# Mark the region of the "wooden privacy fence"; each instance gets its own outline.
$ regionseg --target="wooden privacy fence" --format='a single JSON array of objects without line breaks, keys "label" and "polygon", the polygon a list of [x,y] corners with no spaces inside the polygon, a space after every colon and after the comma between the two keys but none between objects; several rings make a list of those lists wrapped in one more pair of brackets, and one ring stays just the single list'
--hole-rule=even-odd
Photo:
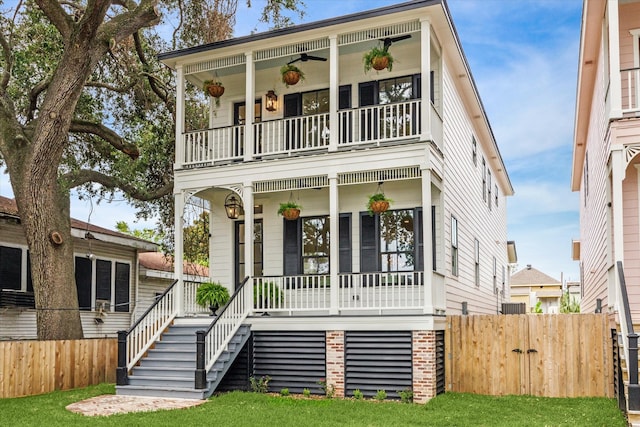
[{"label": "wooden privacy fence", "polygon": [[47,341],[0,341],[0,398],[5,398],[34,395],[59,390],[73,389],[106,382],[114,383],[117,364],[117,339],[86,339],[81,340]]},{"label": "wooden privacy fence", "polygon": [[613,397],[613,377],[612,344],[609,322],[606,314],[558,314],[554,315],[492,315],[448,316],[445,341],[447,355],[445,364],[447,391],[464,392],[491,395],[524,394],[549,397],[565,397],[596,396]]}]

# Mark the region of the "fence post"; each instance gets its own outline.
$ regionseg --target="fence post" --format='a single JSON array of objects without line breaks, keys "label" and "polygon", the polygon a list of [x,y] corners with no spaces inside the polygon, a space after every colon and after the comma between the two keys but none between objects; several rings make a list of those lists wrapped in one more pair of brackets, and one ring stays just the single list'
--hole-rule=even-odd
[{"label": "fence post", "polygon": [[127,352],[127,331],[122,330],[118,332],[118,339],[117,337],[118,346],[116,378],[116,385],[128,385],[129,383],[127,364],[126,356]]},{"label": "fence post", "polygon": [[205,389],[206,387],[205,355],[205,330],[200,330],[196,332],[196,360],[195,383],[195,389]]}]

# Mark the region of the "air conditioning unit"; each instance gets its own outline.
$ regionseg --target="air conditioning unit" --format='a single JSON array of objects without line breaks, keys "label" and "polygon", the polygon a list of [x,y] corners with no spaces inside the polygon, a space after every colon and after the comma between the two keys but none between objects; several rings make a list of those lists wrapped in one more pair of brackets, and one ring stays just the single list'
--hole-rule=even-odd
[{"label": "air conditioning unit", "polygon": [[110,302],[109,300],[105,300],[97,299],[96,302],[96,311],[101,313],[105,313],[110,311]]}]

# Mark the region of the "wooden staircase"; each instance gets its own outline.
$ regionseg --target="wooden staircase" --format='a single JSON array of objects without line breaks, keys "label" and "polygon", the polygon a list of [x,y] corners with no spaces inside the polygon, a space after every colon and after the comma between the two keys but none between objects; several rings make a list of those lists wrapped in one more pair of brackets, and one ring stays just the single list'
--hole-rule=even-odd
[{"label": "wooden staircase", "polygon": [[206,384],[204,388],[196,388],[195,378],[196,366],[196,330],[206,330],[211,324],[212,320],[208,318],[176,318],[174,322],[154,343],[145,355],[131,371],[128,376],[128,385],[116,385],[116,394],[123,395],[200,399],[205,399],[211,396],[251,335],[250,325],[241,325],[211,368],[206,372]]}]

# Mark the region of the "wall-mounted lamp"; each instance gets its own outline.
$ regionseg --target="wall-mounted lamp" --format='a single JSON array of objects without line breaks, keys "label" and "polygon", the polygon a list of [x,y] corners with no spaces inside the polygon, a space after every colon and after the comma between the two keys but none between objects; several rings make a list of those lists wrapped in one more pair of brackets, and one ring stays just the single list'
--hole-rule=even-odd
[{"label": "wall-mounted lamp", "polygon": [[234,193],[230,193],[230,194],[226,196],[224,205],[227,216],[230,219],[238,219],[243,212],[243,208],[240,200],[236,197]]},{"label": "wall-mounted lamp", "polygon": [[273,90],[269,90],[266,94],[265,96],[266,106],[266,110],[272,112],[277,110],[277,96]]}]

